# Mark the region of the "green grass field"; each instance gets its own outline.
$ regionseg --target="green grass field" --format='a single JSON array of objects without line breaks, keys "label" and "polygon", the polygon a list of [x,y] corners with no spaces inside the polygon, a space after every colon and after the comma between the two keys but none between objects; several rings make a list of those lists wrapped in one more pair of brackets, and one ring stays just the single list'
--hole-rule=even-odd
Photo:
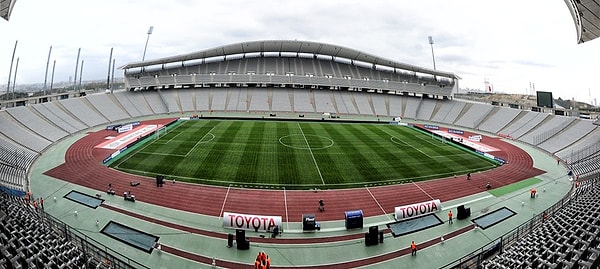
[{"label": "green grass field", "polygon": [[539,183],[543,181],[537,178],[531,178],[529,179],[523,180],[515,183],[490,190],[488,192],[496,197],[499,197],[525,188]]},{"label": "green grass field", "polygon": [[111,163],[111,167],[125,172],[153,177],[157,174],[163,174],[169,179],[207,184],[227,185],[231,184],[251,187],[330,188],[361,187],[365,185],[395,184],[408,181],[419,181],[485,170],[497,167],[496,163],[451,144],[446,143],[409,127],[393,125],[344,123],[252,121],[216,120],[194,120],[181,122],[173,126],[165,133],[161,133],[158,139],[154,136]]}]

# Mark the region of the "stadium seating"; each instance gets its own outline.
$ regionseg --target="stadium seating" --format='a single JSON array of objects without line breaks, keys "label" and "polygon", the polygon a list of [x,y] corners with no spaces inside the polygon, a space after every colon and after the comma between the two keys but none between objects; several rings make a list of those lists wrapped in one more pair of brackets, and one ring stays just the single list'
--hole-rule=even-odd
[{"label": "stadium seating", "polygon": [[536,126],[534,131],[531,131],[518,138],[519,140],[529,144],[538,145],[545,141],[562,130],[568,127],[575,119],[571,117],[553,116],[554,117],[549,117],[538,125]]},{"label": "stadium seating", "polygon": [[566,148],[556,153],[559,158],[565,160],[568,164],[573,163],[584,158],[593,154],[600,151],[600,128],[595,127],[595,129],[577,141]]},{"label": "stadium seating", "polygon": [[132,118],[127,112],[122,109],[122,106],[113,100],[113,96],[108,94],[96,94],[92,95],[88,95],[86,99],[107,119],[112,122],[125,119]]},{"label": "stadium seating", "polygon": [[86,98],[74,98],[70,99],[61,100],[60,104],[66,109],[68,113],[75,116],[89,127],[94,127],[108,122],[108,119],[99,113],[90,103]]},{"label": "stadium seating", "polygon": [[194,97],[194,90],[190,89],[179,89],[178,91],[178,95],[180,102],[181,108],[183,112],[189,112],[196,111],[195,109],[194,102],[195,98]]},{"label": "stadium seating", "polygon": [[337,105],[339,113],[342,114],[348,115],[349,114],[359,114],[355,104],[356,103],[351,100],[353,99],[349,92],[344,92],[338,91],[340,92],[335,92],[334,95],[335,101]]},{"label": "stadium seating", "polygon": [[169,112],[167,107],[165,103],[162,98],[157,91],[143,91],[142,94],[144,99],[147,103],[149,107],[153,110],[154,114],[165,114]]},{"label": "stadium seating", "polygon": [[389,101],[390,96],[386,95],[378,94],[372,94],[371,97],[374,111],[376,115],[380,115],[383,116],[387,115],[391,115],[389,112],[389,106],[386,105]]},{"label": "stadium seating", "polygon": [[477,127],[486,117],[490,113],[493,108],[493,106],[485,104],[474,103],[469,105],[471,107],[466,107],[468,110],[458,118],[454,124],[460,126],[473,129]]},{"label": "stadium seating", "polygon": [[210,98],[209,91],[211,90],[205,89],[198,89],[194,91],[196,92],[195,105],[196,109],[198,112],[207,111],[210,109],[209,107],[211,96]]},{"label": "stadium seating", "polygon": [[442,104],[437,112],[431,119],[431,121],[446,124],[452,124],[456,120],[460,113],[462,111],[466,104],[465,102],[452,100],[445,100]]},{"label": "stadium seating", "polygon": [[33,110],[28,107],[22,106],[24,107],[17,107],[13,109],[7,111],[10,115],[14,117],[19,123],[33,131],[37,134],[53,142],[55,142],[68,135],[67,132],[52,124],[48,121],[42,118]]},{"label": "stadium seating", "polygon": [[412,119],[416,119],[417,113],[417,111],[420,105],[421,101],[421,99],[419,98],[408,98],[407,101],[403,116],[404,116],[404,118]]},{"label": "stadium seating", "polygon": [[600,199],[597,195],[600,191],[600,179],[597,175],[592,179],[582,182],[569,203],[558,211],[549,213],[545,216],[542,224],[512,245],[504,249],[502,253],[497,255],[490,259],[483,262],[483,268],[598,268],[600,261],[599,257],[600,251],[600,205]]},{"label": "stadium seating", "polygon": [[500,131],[501,134],[507,135],[515,139],[520,138],[524,134],[531,130],[543,121],[547,117],[550,115],[543,113],[538,113],[530,111],[523,111],[517,118],[517,119],[510,124],[505,128]]},{"label": "stadium seating", "polygon": [[180,101],[179,95],[177,90],[173,89],[165,89],[167,90],[162,90],[158,91],[159,95],[160,96],[161,96],[165,103],[167,107],[168,112],[171,113],[180,113],[184,111],[179,107]]},{"label": "stadium seating", "polygon": [[516,118],[522,110],[503,107],[497,107],[490,113],[491,115],[485,121],[480,124],[478,128],[483,131],[494,134],[498,134],[500,130],[506,126]]},{"label": "stadium seating", "polygon": [[271,106],[268,92],[266,88],[257,88],[253,89],[246,89],[244,90],[240,89],[240,97],[238,103],[238,107],[236,110],[246,111],[244,110],[259,111],[271,111],[270,106]]},{"label": "stadium seating", "polygon": [[353,100],[357,107],[359,114],[366,115],[375,115],[372,108],[371,104],[369,101],[369,94],[360,92],[353,92],[349,93],[351,94]]},{"label": "stadium seating", "polygon": [[541,143],[537,146],[549,152],[553,153],[559,151],[585,136],[597,127],[595,125],[591,124],[587,121],[577,119],[572,122],[567,128],[563,128],[560,132]]},{"label": "stadium seating", "polygon": [[593,154],[584,158],[571,163],[569,165],[570,168],[576,176],[584,176],[596,174],[600,169],[600,154],[597,152]]},{"label": "stadium seating", "polygon": [[290,96],[294,95],[290,94],[288,90],[284,88],[276,88],[272,90],[272,111],[285,111],[287,112],[292,111],[291,106],[290,100]]},{"label": "stadium seating", "polygon": [[438,78],[438,81],[425,77],[417,77],[414,73],[403,72],[377,67],[367,63],[352,62],[347,59],[339,59],[326,56],[308,57],[283,57],[277,54],[267,54],[257,59],[258,55],[248,55],[244,58],[234,59],[230,56],[225,60],[212,59],[203,63],[198,63],[168,66],[158,69],[147,68],[144,73],[128,73],[125,80],[129,89],[159,88],[206,83],[214,84],[219,83],[238,83],[242,84],[250,82],[285,84],[331,85],[348,86],[355,88],[368,88],[375,89],[388,88],[400,91],[414,92],[432,95],[438,95],[451,96],[454,82]]},{"label": "stadium seating", "polygon": [[437,100],[428,98],[422,98],[422,100],[418,109],[416,117],[417,119],[425,121],[430,121],[431,118],[434,110],[435,109],[437,104]]},{"label": "stadium seating", "polygon": [[293,104],[293,108],[294,112],[308,112],[312,113],[316,112],[314,106],[314,97],[312,98],[311,99],[309,90],[295,90],[294,93]]},{"label": "stadium seating", "polygon": [[[139,91],[118,91],[111,95],[101,94],[22,107],[10,108],[0,112],[0,185],[25,191],[28,171],[38,155],[55,142],[69,135],[111,122],[146,116],[195,111],[272,111],[310,113],[334,113],[358,115],[401,116],[427,122],[434,122],[494,133],[507,134],[518,140],[534,145],[567,161],[573,172],[581,177],[596,175],[600,169],[600,130],[591,121],[455,100],[432,99],[399,94],[370,93],[353,89],[335,90],[278,87],[246,87],[174,88]],[[600,239],[596,236],[600,231],[600,199],[596,198],[600,186],[591,184],[581,186],[588,192],[581,192],[570,205],[552,214],[545,223],[501,254],[485,262],[486,266],[495,268],[571,266],[593,268],[598,266],[597,258],[600,253]],[[225,73],[230,71],[245,77],[246,71],[287,73],[292,71],[298,79],[325,83],[346,76],[362,80],[355,85],[371,85],[378,82],[362,78],[390,79],[390,83],[400,83],[407,89],[434,90],[436,86],[421,85],[421,80],[404,74],[386,73],[362,66],[352,66],[320,59],[297,58],[281,59],[248,58],[236,60],[228,64],[211,63],[201,67],[184,67],[176,70],[183,73],[172,77],[168,72],[154,71],[159,77],[127,78],[131,85],[166,85],[183,81],[209,83],[212,78],[209,72],[221,72],[220,77],[231,79],[236,75]],[[2,195],[0,199],[0,268],[33,268],[41,263],[54,267],[79,268],[84,264],[103,265],[98,259],[81,252],[73,243],[44,229],[44,225],[39,223],[37,213],[13,197]],[[189,75],[189,72],[205,73],[203,75]],[[278,81],[285,81],[286,77],[278,77]],[[6,233],[19,234],[17,238]],[[336,78],[326,78],[329,73]],[[303,75],[314,73],[315,77]]]},{"label": "stadium seating", "polygon": [[28,129],[23,127],[19,124],[5,111],[0,111],[0,120],[3,122],[0,125],[0,133],[13,140],[17,143],[34,151],[40,152],[50,145],[52,143],[49,139],[44,138]]},{"label": "stadium seating", "polygon": [[35,110],[41,115],[42,115],[51,122],[71,134],[88,128],[83,122],[77,118],[69,114],[58,106],[59,102],[53,102],[49,103],[43,103],[30,106]]},{"label": "stadium seating", "polygon": [[147,104],[140,102],[135,102],[140,100],[138,96],[136,96],[132,93],[122,92],[114,92],[114,96],[121,105],[127,112],[132,117],[136,118],[139,117],[152,115],[153,113],[149,108]]},{"label": "stadium seating", "polygon": [[312,92],[314,93],[314,97],[316,109],[317,112],[330,113],[337,113],[336,109],[334,107],[330,92],[328,91],[320,91],[319,90]]},{"label": "stadium seating", "polygon": [[84,251],[63,235],[59,234],[44,221],[39,212],[29,205],[25,204],[24,200],[15,196],[10,196],[0,192],[0,268],[88,268],[100,266],[100,268],[105,268],[104,263],[100,260],[92,253]]}]

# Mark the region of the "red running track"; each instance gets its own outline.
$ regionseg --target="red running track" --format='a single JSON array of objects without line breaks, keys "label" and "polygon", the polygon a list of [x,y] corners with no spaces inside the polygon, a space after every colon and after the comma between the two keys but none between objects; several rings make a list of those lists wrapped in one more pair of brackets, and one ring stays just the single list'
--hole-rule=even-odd
[{"label": "red running track", "polygon": [[[45,172],[49,176],[104,192],[110,182],[118,195],[130,189],[139,201],[174,209],[214,216],[220,216],[222,211],[259,215],[272,215],[283,216],[283,221],[300,222],[302,213],[316,213],[319,199],[326,201],[326,211],[317,215],[320,221],[343,220],[345,211],[362,209],[365,217],[381,215],[385,213],[393,213],[396,206],[416,203],[438,198],[443,202],[485,191],[485,184],[490,181],[493,187],[499,187],[542,174],[544,171],[534,168],[532,158],[523,150],[498,138],[484,137],[486,144],[501,150],[493,154],[508,161],[508,163],[492,170],[473,174],[470,181],[464,175],[421,182],[375,187],[338,190],[320,190],[316,192],[308,190],[270,190],[231,188],[192,184],[166,182],[163,188],[156,187],[154,178],[144,177],[121,172],[102,165],[102,160],[113,152],[110,150],[93,148],[107,137],[113,135],[112,131],[101,130],[96,132],[91,132],[86,136],[72,144],[66,152],[65,163]],[[146,120],[146,124],[165,124],[175,119]],[[141,182],[139,186],[131,187],[129,182]]]},{"label": "red running track", "polygon": [[[265,190],[229,188],[180,183],[171,184],[167,182],[163,188],[156,188],[155,179],[123,173],[100,164],[113,150],[93,148],[113,132],[104,130],[90,133],[85,137],[77,141],[67,150],[64,163],[46,172],[46,175],[104,192],[110,182],[118,194],[131,189],[137,200],[169,208],[215,216],[220,216],[222,211],[260,215],[283,215],[284,221],[301,222],[301,214],[316,212],[318,199],[326,200],[326,211],[318,215],[319,220],[343,220],[345,211],[362,209],[365,217],[395,212],[393,207],[435,199],[439,199],[443,202],[484,191],[486,182],[490,182],[494,187],[498,187],[536,176],[545,172],[533,167],[533,160],[526,152],[497,138],[484,137],[486,144],[499,149],[494,155],[508,161],[505,165],[489,171],[473,174],[470,181],[463,176],[412,183],[375,187],[340,190],[300,191]],[[360,239],[361,234],[334,237],[322,237],[306,239],[284,239],[254,238],[253,242],[285,244],[318,243]],[[225,238],[224,234],[173,224],[109,206],[102,205],[108,209],[161,225],[208,236]],[[410,250],[406,248],[393,252],[344,263],[315,267],[342,268],[357,267],[380,262],[407,254]],[[203,263],[210,264],[213,260],[204,256],[179,250],[170,246],[163,246],[163,251]],[[217,260],[218,265],[230,268],[247,267],[248,264]],[[165,124],[175,119],[162,119],[145,122],[149,124]],[[469,230],[472,226],[444,235],[449,238]],[[423,242],[422,247],[439,243],[439,238]],[[129,182],[141,182],[139,186],[131,187]]]}]

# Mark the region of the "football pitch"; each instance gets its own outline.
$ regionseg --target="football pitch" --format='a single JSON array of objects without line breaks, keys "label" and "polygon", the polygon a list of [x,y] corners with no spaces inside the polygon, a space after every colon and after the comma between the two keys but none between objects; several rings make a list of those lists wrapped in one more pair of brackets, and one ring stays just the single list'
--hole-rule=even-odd
[{"label": "football pitch", "polygon": [[161,132],[148,138],[111,163],[111,167],[129,173],[153,177],[158,174],[165,175],[168,180],[172,179],[194,183],[267,188],[283,187],[295,189],[318,188],[342,188],[392,184],[458,175],[491,169],[498,165],[494,162],[450,143],[444,143],[440,139],[406,126],[379,124],[308,122],[216,120],[191,120],[177,122],[165,132]]}]

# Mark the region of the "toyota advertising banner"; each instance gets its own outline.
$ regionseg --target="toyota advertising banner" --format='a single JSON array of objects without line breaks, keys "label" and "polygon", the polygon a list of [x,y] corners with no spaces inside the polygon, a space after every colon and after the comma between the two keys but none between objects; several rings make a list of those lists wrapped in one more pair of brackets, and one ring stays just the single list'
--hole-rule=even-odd
[{"label": "toyota advertising banner", "polygon": [[441,203],[439,199],[434,200],[420,203],[408,205],[403,206],[395,207],[395,216],[396,220],[408,219],[429,214],[434,213],[441,210]]},{"label": "toyota advertising banner", "polygon": [[223,225],[225,228],[240,229],[267,232],[272,230],[276,226],[282,227],[282,216],[268,216],[254,215],[233,213],[227,212],[223,212]]}]

